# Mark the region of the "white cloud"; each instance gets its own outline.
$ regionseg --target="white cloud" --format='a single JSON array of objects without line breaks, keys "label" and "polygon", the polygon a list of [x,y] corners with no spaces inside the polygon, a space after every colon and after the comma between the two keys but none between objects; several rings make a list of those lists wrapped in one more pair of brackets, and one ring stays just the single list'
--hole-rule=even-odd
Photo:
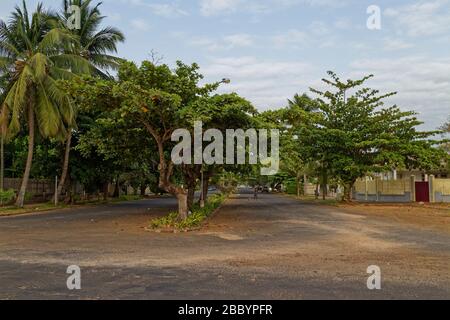
[{"label": "white cloud", "polygon": [[252,35],[241,33],[243,34],[235,34],[224,36],[218,39],[207,37],[194,37],[188,41],[189,44],[197,47],[201,47],[206,49],[209,51],[223,51],[238,48],[250,47],[254,45],[254,38]]},{"label": "white cloud", "polygon": [[223,86],[221,89],[227,92],[236,92],[250,100],[261,109],[266,109],[272,107],[281,107],[286,105],[286,100],[301,90],[306,90],[311,81],[309,77],[311,74],[311,67],[309,64],[296,61],[282,61],[264,60],[253,57],[238,57],[234,58],[212,58],[209,65],[201,71],[212,81],[224,78],[231,78],[231,85]]},{"label": "white cloud", "polygon": [[108,19],[109,20],[115,21],[115,22],[123,20],[122,19],[122,17],[120,13],[106,13],[105,15]]},{"label": "white cloud", "polygon": [[270,38],[273,45],[277,48],[287,48],[285,47],[296,49],[309,47],[322,48],[327,48],[336,46],[336,37],[326,23],[319,21],[313,21],[310,25],[303,30],[293,29],[275,35]]},{"label": "white cloud", "polygon": [[[434,129],[444,122],[450,112],[450,58],[431,61],[423,57],[405,57],[397,59],[363,59],[352,62],[348,67],[349,73],[340,76],[344,79],[348,78],[357,79],[369,74],[374,74],[375,78],[369,81],[367,85],[379,90],[383,93],[398,91],[397,95],[386,101],[388,106],[396,104],[404,110],[416,110],[419,114],[419,118],[425,122],[425,129]],[[234,58],[211,58],[209,64],[202,71],[210,82],[219,79],[228,78],[232,80],[231,84],[221,88],[222,92],[236,92],[252,101],[260,110],[285,106],[287,99],[292,97],[296,93],[308,93],[310,87],[321,89],[325,88],[320,79],[326,77],[325,70],[312,67],[310,62],[264,60],[254,57],[238,57]]]},{"label": "white cloud", "polygon": [[149,3],[144,0],[123,0],[121,1],[133,5],[142,6],[148,8],[153,14],[167,18],[171,18],[188,15],[188,12],[180,8],[177,2],[165,3]]},{"label": "white cloud", "polygon": [[211,16],[227,14],[235,12],[246,12],[254,14],[263,13],[269,13],[274,10],[288,8],[301,5],[316,6],[341,7],[346,5],[353,0],[343,0],[339,1],[333,0],[200,0],[200,11],[203,16]]},{"label": "white cloud", "polygon": [[165,17],[172,18],[170,17],[185,16],[189,14],[185,11],[181,9],[175,4],[148,4],[148,5],[152,10],[154,14]]},{"label": "white cloud", "polygon": [[242,2],[241,0],[201,0],[200,3],[200,10],[203,16],[211,16],[213,15],[227,13],[235,11]]},{"label": "white cloud", "polygon": [[420,36],[442,35],[450,31],[450,11],[449,0],[436,0],[434,1],[420,1],[413,4],[396,7],[392,7],[385,10],[384,14],[388,17],[392,18],[394,24],[397,28],[399,33],[406,34],[413,37]]},{"label": "white cloud", "polygon": [[139,31],[148,31],[150,30],[150,26],[147,22],[146,20],[140,19],[135,19],[131,21],[131,26],[135,29]]},{"label": "white cloud", "polygon": [[348,30],[354,27],[352,22],[350,19],[346,18],[340,18],[336,20],[334,24],[334,27],[340,30]]},{"label": "white cloud", "polygon": [[305,45],[305,43],[309,42],[309,36],[306,32],[299,30],[295,29],[291,29],[286,32],[282,33],[279,34],[272,37],[273,44],[278,47],[292,46],[296,47],[300,47]]},{"label": "white cloud", "polygon": [[252,35],[247,34],[235,34],[228,36],[224,37],[224,41],[233,47],[248,47],[253,45],[254,44]]},{"label": "white cloud", "polygon": [[406,110],[417,110],[420,114],[420,118],[426,122],[425,124],[428,129],[435,129],[450,114],[450,79],[448,75],[450,74],[450,58],[441,59],[437,59],[433,61],[423,57],[406,57],[397,59],[370,59],[354,61],[350,66],[353,71],[350,75],[352,78],[374,73],[375,77],[370,84],[384,92],[397,91],[398,95],[390,99],[391,102],[397,104]]},{"label": "white cloud", "polygon": [[413,48],[415,46],[411,43],[409,43],[401,39],[397,38],[385,38],[383,42],[383,48],[388,51],[402,50],[405,49]]}]

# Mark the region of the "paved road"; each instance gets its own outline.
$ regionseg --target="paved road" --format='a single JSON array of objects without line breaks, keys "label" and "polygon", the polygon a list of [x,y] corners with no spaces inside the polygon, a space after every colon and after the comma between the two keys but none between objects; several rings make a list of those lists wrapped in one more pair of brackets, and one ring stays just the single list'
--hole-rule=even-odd
[{"label": "paved road", "polygon": [[[144,231],[150,219],[175,209],[175,201],[169,198],[148,200],[137,202],[0,219],[0,299],[317,299],[347,299],[356,298],[369,299],[424,298],[450,299],[450,234],[443,232],[407,227],[394,221],[349,213],[337,208],[305,204],[284,196],[264,195],[257,200],[249,199],[249,195],[238,195],[228,201],[202,231],[186,234],[159,234]],[[66,270],[69,265],[80,265],[82,272],[82,291],[69,291],[66,287]],[[369,291],[366,286],[368,275],[366,271],[369,265],[378,265],[382,272],[382,291]]]}]

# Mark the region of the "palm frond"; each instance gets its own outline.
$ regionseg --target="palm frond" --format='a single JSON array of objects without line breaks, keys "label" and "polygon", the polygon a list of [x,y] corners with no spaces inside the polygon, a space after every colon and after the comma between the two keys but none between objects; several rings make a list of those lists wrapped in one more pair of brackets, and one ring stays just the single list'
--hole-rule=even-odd
[{"label": "palm frond", "polygon": [[41,133],[43,137],[53,137],[57,135],[63,128],[61,121],[61,116],[58,107],[54,103],[50,97],[43,83],[39,82],[37,85],[36,96],[36,101],[35,112],[40,133]]},{"label": "palm frond", "polygon": [[52,53],[57,52],[61,52],[61,50],[64,46],[68,47],[72,43],[76,42],[76,37],[68,31],[63,29],[55,28],[50,31],[45,35],[37,48],[37,51],[42,52],[47,52]]},{"label": "palm frond", "polygon": [[50,57],[51,61],[53,62],[56,67],[63,69],[69,70],[73,73],[78,74],[91,74],[92,70],[92,67],[89,61],[78,55],[73,54],[69,54],[61,54]]},{"label": "palm frond", "polygon": [[35,80],[39,81],[43,81],[43,79],[47,76],[47,72],[49,65],[49,59],[44,54],[40,53],[36,53],[29,61],[28,63],[33,71]]},{"label": "palm frond", "polygon": [[49,77],[44,82],[45,89],[48,95],[58,108],[61,116],[61,120],[69,127],[76,127],[75,118],[75,114],[74,109],[70,100],[70,99],[66,93],[62,91],[55,80]]}]

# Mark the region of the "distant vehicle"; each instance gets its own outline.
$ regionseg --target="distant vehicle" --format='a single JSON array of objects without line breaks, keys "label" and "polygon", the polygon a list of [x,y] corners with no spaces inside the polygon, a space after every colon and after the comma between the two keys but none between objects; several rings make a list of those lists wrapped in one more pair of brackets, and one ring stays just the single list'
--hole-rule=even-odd
[{"label": "distant vehicle", "polygon": [[262,192],[265,193],[271,193],[273,191],[271,187],[269,186],[265,186],[262,188]]},{"label": "distant vehicle", "polygon": [[283,185],[277,185],[274,189],[273,191],[279,193],[283,192]]}]

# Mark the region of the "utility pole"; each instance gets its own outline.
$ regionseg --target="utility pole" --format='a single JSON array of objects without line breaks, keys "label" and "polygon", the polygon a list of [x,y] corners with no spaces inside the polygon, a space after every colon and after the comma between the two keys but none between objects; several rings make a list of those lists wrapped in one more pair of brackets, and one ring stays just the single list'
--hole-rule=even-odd
[{"label": "utility pole", "polygon": [[1,144],[0,151],[1,155],[0,164],[0,190],[4,191],[4,135],[2,131],[1,140]]},{"label": "utility pole", "polygon": [[55,176],[55,192],[54,196],[55,202],[55,206],[58,206],[58,176]]},{"label": "utility pole", "polygon": [[202,165],[201,176],[201,192],[200,203],[200,207],[203,208],[205,207],[204,192],[204,174],[203,167]]}]

